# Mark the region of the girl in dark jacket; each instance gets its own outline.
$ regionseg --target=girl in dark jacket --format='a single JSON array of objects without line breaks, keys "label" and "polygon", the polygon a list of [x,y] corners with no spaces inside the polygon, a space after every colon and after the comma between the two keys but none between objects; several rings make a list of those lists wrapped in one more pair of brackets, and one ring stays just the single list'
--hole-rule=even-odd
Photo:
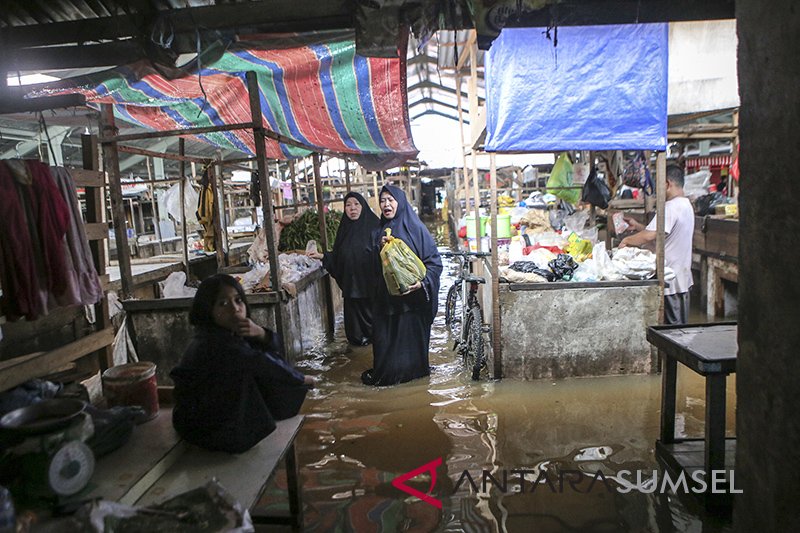
[{"label": "girl in dark jacket", "polygon": [[174,394],[173,424],[177,432],[188,442],[207,449],[238,453],[248,450],[277,428],[274,422],[297,415],[313,380],[275,356],[277,336],[253,322],[243,289],[235,279],[225,274],[217,274],[202,282],[194,299],[189,318],[196,329],[195,336],[179,364],[169,375],[175,383]]}]

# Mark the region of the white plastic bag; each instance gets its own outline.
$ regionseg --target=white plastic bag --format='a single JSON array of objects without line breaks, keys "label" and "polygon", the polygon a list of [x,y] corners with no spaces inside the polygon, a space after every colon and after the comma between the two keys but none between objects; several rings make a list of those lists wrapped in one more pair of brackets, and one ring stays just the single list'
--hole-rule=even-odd
[{"label": "white plastic bag", "polygon": [[564,223],[568,232],[573,232],[578,233],[583,230],[589,218],[589,211],[578,210],[572,214],[564,217]]},{"label": "white plastic bag", "polygon": [[[184,181],[184,200],[185,214],[187,223],[197,223],[196,212],[199,199],[199,195],[192,185],[188,177]],[[181,222],[180,194],[180,184],[176,183],[165,192],[163,196],[163,201],[168,213],[170,214],[176,222]]]},{"label": "white plastic bag", "polygon": [[172,272],[163,282],[159,282],[162,298],[179,298],[194,297],[197,290],[196,288],[188,287],[185,285],[186,281],[186,273],[181,271],[182,272]]},{"label": "white plastic bag", "polygon": [[607,253],[605,242],[598,242],[593,248],[592,257],[594,261],[600,280],[613,281],[623,280],[624,276],[619,272]]}]

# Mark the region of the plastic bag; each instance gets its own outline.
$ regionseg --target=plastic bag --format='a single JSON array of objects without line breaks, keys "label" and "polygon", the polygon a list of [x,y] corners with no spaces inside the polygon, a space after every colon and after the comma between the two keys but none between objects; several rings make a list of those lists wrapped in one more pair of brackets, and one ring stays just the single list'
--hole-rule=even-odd
[{"label": "plastic bag", "polygon": [[[184,201],[185,213],[187,224],[197,222],[195,211],[199,200],[199,194],[192,185],[188,177],[184,181]],[[180,184],[176,183],[165,192],[163,196],[165,206],[168,214],[177,222],[181,222],[180,189]]]},{"label": "plastic bag", "polygon": [[594,246],[592,255],[597,271],[599,275],[598,280],[616,281],[624,279],[624,277],[618,270],[611,260],[606,250],[605,242],[600,242]]},{"label": "plastic bag", "polygon": [[570,215],[566,216],[564,219],[564,223],[568,232],[578,232],[582,230],[585,226],[589,218],[589,212],[582,210],[580,211],[576,211]]},{"label": "plastic bag", "polygon": [[581,263],[573,275],[572,281],[577,282],[591,282],[598,281],[600,277],[595,261],[590,258]]},{"label": "plastic bag", "polygon": [[541,268],[535,263],[531,261],[518,261],[508,266],[509,270],[522,273],[535,274],[549,281],[555,281],[556,277],[551,271]]},{"label": "plastic bag", "polygon": [[172,272],[163,282],[159,282],[162,298],[179,298],[194,297],[197,290],[196,288],[188,287],[185,285],[186,281],[186,273],[181,271],[181,272]]},{"label": "plastic bag", "polygon": [[382,248],[380,252],[383,276],[388,290],[391,295],[397,296],[407,292],[410,286],[424,278],[426,274],[426,267],[402,239],[391,237],[391,228],[386,228],[385,233],[389,240]]},{"label": "plastic bag", "polygon": [[[547,182],[548,191],[560,198],[572,204],[576,204],[580,199],[580,189],[564,189],[573,186],[573,167],[566,152],[562,152],[555,163]],[[550,192],[550,188],[556,189]]]},{"label": "plastic bag", "polygon": [[567,254],[559,254],[556,259],[549,262],[548,266],[558,280],[571,281],[574,271],[578,269],[578,265],[573,258],[573,257]]},{"label": "plastic bag", "polygon": [[317,247],[317,241],[312,239],[307,242],[306,249],[305,248],[306,253],[317,253],[318,248]]},{"label": "plastic bag", "polygon": [[691,199],[699,197],[707,194],[712,174],[709,170],[699,170],[701,171],[686,175],[684,179],[684,194]]},{"label": "plastic bag", "polygon": [[611,197],[611,193],[605,182],[597,176],[596,168],[593,167],[585,183],[581,192],[581,200],[599,208],[604,209],[608,208],[608,203]]}]

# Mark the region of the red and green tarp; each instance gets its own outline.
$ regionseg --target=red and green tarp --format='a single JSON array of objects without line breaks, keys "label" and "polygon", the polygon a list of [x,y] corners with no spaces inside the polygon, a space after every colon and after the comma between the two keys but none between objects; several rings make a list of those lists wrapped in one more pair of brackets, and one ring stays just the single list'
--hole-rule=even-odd
[{"label": "red and green tarp", "polygon": [[[312,151],[327,151],[350,155],[374,168],[394,166],[417,154],[410,132],[407,103],[405,58],[365,58],[357,55],[353,33],[326,32],[301,35],[259,36],[257,40],[232,42],[225,49],[205,52],[190,65],[170,73],[144,61],[74,80],[63,80],[47,94],[82,93],[91,106],[102,103],[113,104],[116,118],[153,130],[168,130],[249,122],[251,118],[245,76],[248,71],[256,72],[265,127],[309,148],[307,149],[267,139],[267,156],[278,160],[306,156]],[[255,156],[254,138],[250,129],[196,135],[198,139],[221,148],[237,150]]]}]

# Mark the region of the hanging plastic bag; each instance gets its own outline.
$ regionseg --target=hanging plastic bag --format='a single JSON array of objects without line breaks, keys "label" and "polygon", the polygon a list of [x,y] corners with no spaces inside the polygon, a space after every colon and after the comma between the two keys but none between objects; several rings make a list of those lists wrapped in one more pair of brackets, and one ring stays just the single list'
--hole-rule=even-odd
[{"label": "hanging plastic bag", "polygon": [[383,276],[388,290],[391,295],[397,296],[408,292],[409,287],[424,278],[426,274],[426,267],[405,242],[400,239],[391,236],[391,228],[386,228],[385,233],[389,240],[382,248],[380,252]]},{"label": "hanging plastic bag", "polygon": [[[567,188],[573,186],[573,167],[566,152],[562,152],[555,163],[547,182],[548,191],[565,201],[575,205],[580,199],[580,190]],[[550,192],[550,188],[556,189]]]},{"label": "hanging plastic bag", "polygon": [[[180,183],[176,183],[168,189],[162,196],[163,205],[166,209],[166,212],[177,222],[181,222],[180,187]],[[199,196],[188,178],[183,181],[184,191],[184,205],[187,224],[196,221],[195,212]],[[162,206],[160,201],[159,207],[161,210]]]},{"label": "hanging plastic bag", "polygon": [[611,192],[605,182],[597,176],[596,168],[593,167],[582,189],[581,200],[601,209],[606,209],[611,196]]}]

